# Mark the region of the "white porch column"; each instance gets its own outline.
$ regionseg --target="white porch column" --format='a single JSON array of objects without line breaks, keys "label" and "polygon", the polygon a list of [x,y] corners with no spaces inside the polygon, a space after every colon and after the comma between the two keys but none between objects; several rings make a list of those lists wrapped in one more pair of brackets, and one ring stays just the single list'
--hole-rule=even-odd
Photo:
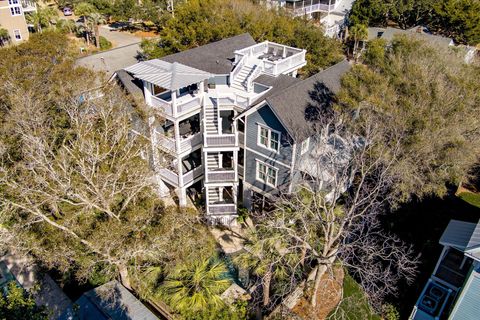
[{"label": "white porch column", "polygon": [[186,187],[180,187],[176,189],[176,192],[179,199],[179,206],[184,207],[187,205]]},{"label": "white porch column", "polygon": [[151,99],[153,92],[153,86],[152,84],[145,81],[141,81],[143,82],[144,95],[146,104],[148,105],[152,105],[152,97]]},{"label": "white porch column", "polygon": [[173,90],[171,91],[171,95],[172,111],[173,117],[176,117],[177,115],[177,101],[176,103],[177,95],[177,90]]}]

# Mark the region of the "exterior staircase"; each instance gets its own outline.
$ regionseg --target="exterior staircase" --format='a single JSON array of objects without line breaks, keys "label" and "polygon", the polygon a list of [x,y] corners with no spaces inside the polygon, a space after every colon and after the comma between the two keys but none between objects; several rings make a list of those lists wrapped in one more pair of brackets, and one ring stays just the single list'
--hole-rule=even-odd
[{"label": "exterior staircase", "polygon": [[213,154],[209,153],[208,155],[207,153],[207,168],[210,169],[218,169],[219,167],[219,155],[217,154]]},{"label": "exterior staircase", "polygon": [[216,103],[211,105],[207,105],[206,104],[204,113],[205,119],[205,126],[206,124],[205,133],[208,135],[213,135],[218,134],[218,124],[217,111],[217,107]]},{"label": "exterior staircase", "polygon": [[240,90],[244,91],[247,90],[247,85],[246,81],[248,77],[253,71],[255,66],[251,66],[246,65],[242,66],[240,71],[231,84],[231,87]]},{"label": "exterior staircase", "polygon": [[209,187],[207,192],[208,192],[209,203],[211,204],[219,202],[220,199],[219,194],[219,189],[215,187]]}]

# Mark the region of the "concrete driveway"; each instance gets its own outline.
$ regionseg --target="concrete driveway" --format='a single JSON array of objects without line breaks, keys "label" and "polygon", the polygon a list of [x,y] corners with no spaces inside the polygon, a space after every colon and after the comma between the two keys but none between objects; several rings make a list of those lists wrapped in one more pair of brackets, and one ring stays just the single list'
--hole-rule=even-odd
[{"label": "concrete driveway", "polygon": [[115,31],[113,31],[113,29],[106,25],[103,25],[99,27],[100,35],[104,37],[111,42],[112,42],[113,47],[121,47],[141,42],[141,38],[133,35],[127,32]]}]

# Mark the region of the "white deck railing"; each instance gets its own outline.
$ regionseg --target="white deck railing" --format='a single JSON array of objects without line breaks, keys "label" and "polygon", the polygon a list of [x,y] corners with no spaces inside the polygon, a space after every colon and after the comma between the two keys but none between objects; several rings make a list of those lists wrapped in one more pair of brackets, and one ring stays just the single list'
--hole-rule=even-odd
[{"label": "white deck railing", "polygon": [[167,182],[168,183],[176,187],[178,187],[179,183],[179,179],[178,174],[177,174],[170,170],[165,168],[161,168],[159,171],[161,178]]},{"label": "white deck railing", "polygon": [[154,130],[155,136],[155,141],[158,146],[166,151],[171,152],[175,152],[182,153],[186,151],[190,150],[195,147],[202,143],[202,133],[197,133],[187,138],[180,141],[180,147],[177,151],[175,140],[166,136],[158,131]]},{"label": "white deck railing", "polygon": [[209,204],[208,203],[207,208],[208,213],[213,214],[220,214],[233,213],[237,213],[236,206],[235,204]]},{"label": "white deck railing", "polygon": [[231,146],[235,146],[236,139],[235,134],[221,134],[219,135],[207,135],[205,138],[205,143],[206,143],[205,147],[210,147]]},{"label": "white deck railing", "polygon": [[232,169],[228,170],[209,171],[207,174],[207,182],[221,182],[234,181],[235,179],[235,171]]},{"label": "white deck railing", "polygon": [[152,95],[151,98],[152,107],[165,114],[170,116],[174,116],[173,115],[172,103],[164,100],[158,97]]},{"label": "white deck railing", "polygon": [[192,170],[188,172],[183,175],[183,183],[186,184],[192,182],[203,174],[203,168],[200,164],[200,166],[195,168]]},{"label": "white deck railing", "polygon": [[335,8],[335,4],[327,5],[329,4],[316,4],[310,5],[310,1],[307,0],[302,2],[304,3],[296,5],[294,10],[293,11],[295,16],[300,16],[313,13],[316,12],[329,12],[334,10]]},{"label": "white deck railing", "polygon": [[252,92],[253,90],[253,80],[257,78],[261,73],[262,72],[262,68],[260,66],[256,65],[255,66],[253,72],[247,77],[246,82],[247,86],[247,90],[248,92]]},{"label": "white deck railing", "polygon": [[179,115],[183,113],[187,112],[195,108],[196,107],[200,107],[201,105],[201,98],[197,96],[190,98],[184,101],[183,101],[179,99],[176,104],[177,104],[177,114]]},{"label": "white deck railing", "polygon": [[245,64],[246,63],[247,55],[237,55],[236,53],[236,60],[239,59],[236,63],[235,67],[234,68],[230,73],[230,83],[233,83],[235,79],[240,72],[242,68]]},{"label": "white deck railing", "polygon": [[289,57],[287,57],[277,61],[271,61],[264,59],[263,62],[263,71],[267,74],[275,76],[288,71],[299,68],[301,66],[306,63],[305,58],[306,51],[302,49],[302,51],[295,54]]},{"label": "white deck railing", "polygon": [[[175,106],[177,112],[177,116],[192,110],[193,109],[201,106],[201,97],[196,96],[189,98],[177,98]],[[152,106],[161,112],[169,116],[174,116],[173,105],[172,101],[167,101],[160,98],[152,95],[151,100]]]}]

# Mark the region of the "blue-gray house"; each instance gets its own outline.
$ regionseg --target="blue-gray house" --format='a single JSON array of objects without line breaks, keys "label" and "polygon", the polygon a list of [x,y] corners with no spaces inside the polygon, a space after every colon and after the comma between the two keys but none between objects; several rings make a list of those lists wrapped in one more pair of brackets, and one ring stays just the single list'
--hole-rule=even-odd
[{"label": "blue-gray house", "polygon": [[433,273],[423,290],[415,306],[409,319],[420,320],[442,319],[463,320],[475,320],[480,319],[480,223],[473,223],[455,220],[451,220],[438,242],[444,247]]},{"label": "blue-gray house", "polygon": [[280,192],[289,192],[293,188],[299,165],[318,143],[312,139],[314,132],[312,122],[321,115],[322,109],[330,103],[340,88],[340,79],[350,68],[348,61],[343,61],[305,80],[297,79],[297,72],[306,65],[305,50],[267,41],[256,43],[248,33],[236,36],[157,59],[141,62],[116,72],[117,81],[138,101],[142,94],[149,115],[147,134],[153,143],[149,158],[157,177],[160,197],[177,197],[180,206],[186,206],[189,200],[204,204],[207,219],[212,223],[235,224],[239,205],[250,209],[257,199],[265,199]]}]

